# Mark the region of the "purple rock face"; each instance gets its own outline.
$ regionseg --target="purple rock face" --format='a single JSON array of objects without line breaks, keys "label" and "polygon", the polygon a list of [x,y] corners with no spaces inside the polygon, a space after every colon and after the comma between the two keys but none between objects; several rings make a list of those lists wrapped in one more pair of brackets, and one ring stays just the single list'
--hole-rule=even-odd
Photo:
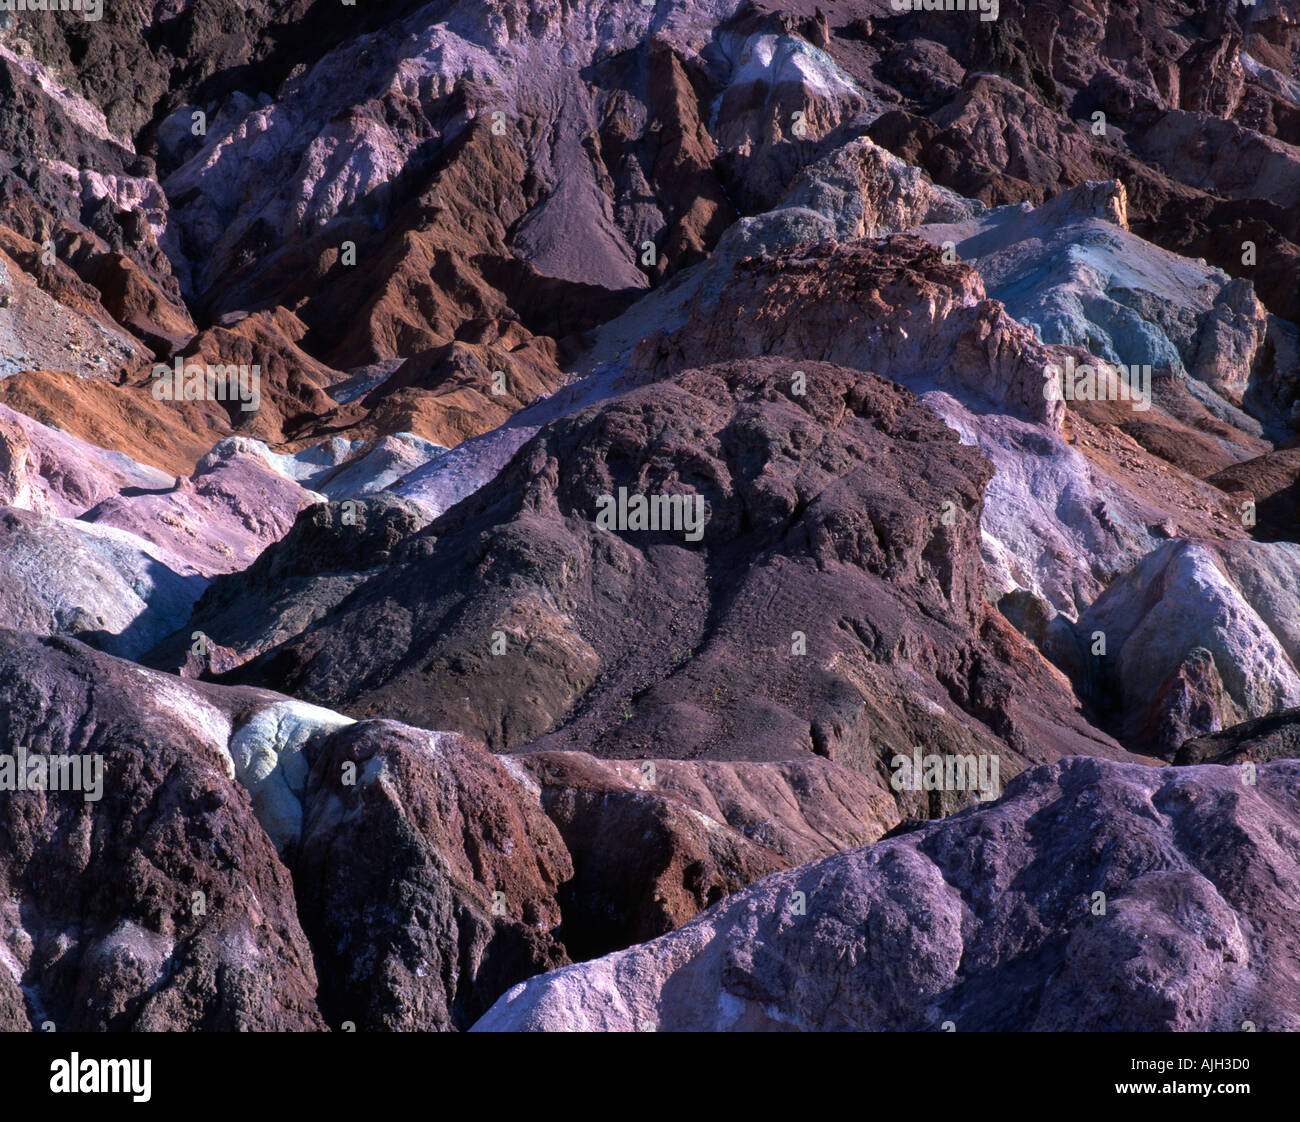
[{"label": "purple rock face", "polygon": [[260,0],[240,5],[105,3],[99,21],[37,11],[5,15],[0,52],[0,1027],[111,1030],[803,1029],[1183,1030],[1300,1029],[1300,941],[1296,921],[1300,660],[1300,24],[1292,4],[1002,0],[995,11],[898,10],[884,0],[503,0],[372,5]]},{"label": "purple rock face", "polygon": [[1207,766],[1161,770],[1077,758],[1022,774],[996,806],[970,810],[914,832],[763,879],[668,936],[524,983],[508,992],[476,1026],[479,1031],[640,1030],[646,1021],[662,1031],[924,1031],[951,1021],[959,1031],[1236,1031],[1247,1021],[1272,1032],[1300,1029],[1300,962],[1296,955],[1300,764],[1292,759],[1264,765],[1247,785],[1239,768]]}]

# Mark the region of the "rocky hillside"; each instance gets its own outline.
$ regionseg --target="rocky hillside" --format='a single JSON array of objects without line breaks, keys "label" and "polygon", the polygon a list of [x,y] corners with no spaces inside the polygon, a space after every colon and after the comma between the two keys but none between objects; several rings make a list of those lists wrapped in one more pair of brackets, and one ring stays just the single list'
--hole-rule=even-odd
[{"label": "rocky hillside", "polygon": [[1295,912],[1300,674],[1300,15],[1289,0],[999,0],[995,12],[897,11],[891,0],[440,0],[354,6],[325,0],[119,2],[90,20],[75,12],[0,12],[0,1028],[118,1030],[1171,1029],[1300,1028],[1300,936]]},{"label": "rocky hillside", "polygon": [[1236,1031],[1247,1021],[1261,1031],[1297,1031],[1298,1004],[1296,816],[1300,764],[1292,759],[1264,765],[1248,786],[1234,768],[1207,766],[1158,770],[1078,759],[1030,771],[1015,781],[997,806],[967,811],[906,835],[764,878],[668,936],[527,982],[510,990],[476,1026],[479,1031],[943,1031],[1133,1031]]}]

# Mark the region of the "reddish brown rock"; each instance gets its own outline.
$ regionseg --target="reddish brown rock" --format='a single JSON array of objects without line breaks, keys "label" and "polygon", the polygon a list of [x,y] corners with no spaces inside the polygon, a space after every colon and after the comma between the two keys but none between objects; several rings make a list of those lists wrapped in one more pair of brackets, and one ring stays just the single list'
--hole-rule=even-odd
[{"label": "reddish brown rock", "polygon": [[1226,467],[1207,477],[1209,481],[1230,495],[1239,513],[1245,503],[1253,503],[1255,519],[1252,534],[1263,541],[1300,541],[1300,446],[1281,448],[1258,457]]},{"label": "reddish brown rock", "polygon": [[360,1031],[467,1028],[504,989],[523,978],[569,961],[559,933],[561,914],[556,892],[573,875],[570,857],[556,827],[521,792],[497,758],[456,734],[428,733],[387,722],[368,722],[339,731],[308,751],[311,772],[303,797],[303,831],[294,866],[303,924],[316,945],[322,1007],[335,1025],[351,1020]]},{"label": "reddish brown rock", "polygon": [[[386,568],[300,637],[238,670],[240,680],[270,682],[361,716],[388,714],[431,728],[455,728],[500,749],[581,749],[601,756],[770,761],[824,755],[889,785],[890,759],[918,744],[1002,755],[1008,776],[1029,760],[1070,752],[1124,753],[1091,730],[1063,678],[983,604],[977,511],[988,467],[905,391],[879,378],[822,363],[802,362],[807,392],[793,394],[795,363],[769,359],[717,365],[628,392],[547,425],[494,480],[411,539]],[[595,524],[600,495],[628,492],[700,494],[709,514],[698,544],[677,533],[606,530]],[[919,796],[899,794],[908,810],[932,813],[969,795]]]},{"label": "reddish brown rock", "polygon": [[146,671],[73,642],[0,632],[0,767],[26,753],[103,755],[102,797],[86,801],[80,791],[0,791],[0,821],[16,844],[0,863],[0,913],[11,991],[0,988],[0,1024],[17,1030],[50,1019],[58,1028],[443,1030],[467,1027],[515,982],[636,935],[654,936],[686,921],[718,897],[772,871],[879,836],[897,817],[891,800],[866,780],[822,759],[781,765],[718,765],[656,760],[654,771],[568,752],[523,759],[500,758],[458,734],[431,732],[381,720],[360,723],[260,690],[222,688]]},{"label": "reddish brown rock", "polygon": [[143,700],[138,670],[65,640],[38,640],[0,632],[0,738],[7,753],[101,757],[103,797],[87,802],[82,790],[0,792],[0,828],[8,840],[0,867],[0,907],[3,911],[7,959],[20,978],[26,1003],[9,1002],[8,1030],[29,1029],[50,1020],[59,1031],[148,1030],[315,1030],[325,1027],[316,1007],[316,977],[311,950],[295,912],[293,882],[258,823],[243,789],[227,776],[221,759],[185,714]]},{"label": "reddish brown rock", "polygon": [[895,801],[866,778],[822,759],[769,763],[720,763],[670,760],[602,761],[577,752],[547,752],[502,760],[527,789],[535,789],[541,806],[561,832],[573,861],[573,876],[559,889],[567,951],[578,960],[647,940],[677,927],[714,902],[769,873],[878,838],[899,821]]}]

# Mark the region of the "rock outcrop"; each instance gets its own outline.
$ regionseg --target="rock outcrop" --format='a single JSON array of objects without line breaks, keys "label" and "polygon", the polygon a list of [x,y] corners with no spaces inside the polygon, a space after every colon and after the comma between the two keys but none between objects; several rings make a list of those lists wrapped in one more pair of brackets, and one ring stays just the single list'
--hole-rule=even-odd
[{"label": "rock outcrop", "polygon": [[[108,2],[99,21],[34,10],[0,15],[0,623],[0,716],[0,1026],[104,1030],[591,1028],[1297,1029],[1295,715],[1300,705],[1300,483],[1300,25],[1290,2],[1001,0],[995,18],[866,0],[407,0],[381,5],[252,0],[240,4]],[[61,756],[104,763],[102,793],[15,786],[4,777]]]},{"label": "rock outcrop", "polygon": [[[27,774],[7,781],[0,808],[6,845],[0,872],[0,905],[4,918],[4,977],[22,992],[2,1027],[11,1031],[41,1027],[48,1020],[57,1031],[150,1030],[318,1030],[326,1027],[315,1003],[317,980],[311,949],[295,911],[293,882],[241,789],[229,780],[210,719],[220,712],[187,691],[64,639],[39,640],[0,631],[0,764]],[[59,756],[82,772],[74,789],[30,788]]]},{"label": "rock outcrop", "polygon": [[1174,760],[1179,766],[1212,763],[1225,765],[1261,763],[1279,760],[1300,758],[1300,709],[1288,709],[1267,717],[1259,718],[1187,740],[1179,748]]},{"label": "rock outcrop", "polygon": [[1300,1024],[1300,980],[1293,935],[1296,922],[1298,761],[1263,764],[1253,785],[1244,784],[1240,769],[1208,766],[1164,770],[1075,759],[1020,775],[997,805],[968,811],[911,833],[763,879],[669,935],[587,963],[571,966],[513,988],[475,1026],[475,1031],[980,1031],[1238,1031],[1246,1021],[1264,1031],[1295,1031]]},{"label": "rock outcrop", "polygon": [[0,860],[1,984],[11,987],[0,1009],[5,1029],[112,1030],[443,1030],[469,1027],[511,984],[579,957],[671,931],[721,896],[766,874],[880,836],[899,820],[891,800],[861,777],[827,761],[717,765],[661,760],[619,766],[577,752],[501,758],[458,734],[429,732],[387,720],[361,722],[263,690],[214,686],[147,670],[72,641],[0,631],[0,826],[13,842]]},{"label": "rock outcrop", "polygon": [[1070,647],[1061,642],[1059,660],[1114,712],[1114,733],[1121,741],[1160,755],[1171,755],[1185,740],[1300,704],[1300,630],[1293,607],[1300,596],[1300,546],[1284,543],[1174,541],[1164,545],[1115,582],[1081,616]]},{"label": "rock outcrop", "polygon": [[[304,635],[240,669],[238,680],[264,681],[362,717],[387,714],[431,728],[457,729],[498,749],[578,749],[616,758],[668,755],[719,760],[795,759],[806,753],[829,757],[890,785],[889,760],[921,743],[943,751],[1003,754],[1009,775],[1028,761],[1079,752],[1124,756],[1116,744],[1092,731],[1064,679],[983,602],[977,527],[986,464],[901,388],[883,379],[827,364],[766,359],[722,364],[678,375],[575,412],[542,428],[498,477],[403,544],[392,561]],[[675,498],[678,522],[657,528],[598,518],[617,495]]]}]

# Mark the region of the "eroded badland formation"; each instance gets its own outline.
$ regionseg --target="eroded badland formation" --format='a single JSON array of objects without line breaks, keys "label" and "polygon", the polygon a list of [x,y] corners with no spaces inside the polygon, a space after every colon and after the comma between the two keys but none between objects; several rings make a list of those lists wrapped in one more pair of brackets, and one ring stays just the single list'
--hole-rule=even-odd
[{"label": "eroded badland formation", "polygon": [[54,12],[0,13],[0,764],[0,916],[0,1029],[85,1029],[927,1029],[1300,1029],[1300,8],[1288,0],[1000,0],[996,19],[875,0],[446,0],[347,5],[330,0],[104,0],[101,20]]}]

